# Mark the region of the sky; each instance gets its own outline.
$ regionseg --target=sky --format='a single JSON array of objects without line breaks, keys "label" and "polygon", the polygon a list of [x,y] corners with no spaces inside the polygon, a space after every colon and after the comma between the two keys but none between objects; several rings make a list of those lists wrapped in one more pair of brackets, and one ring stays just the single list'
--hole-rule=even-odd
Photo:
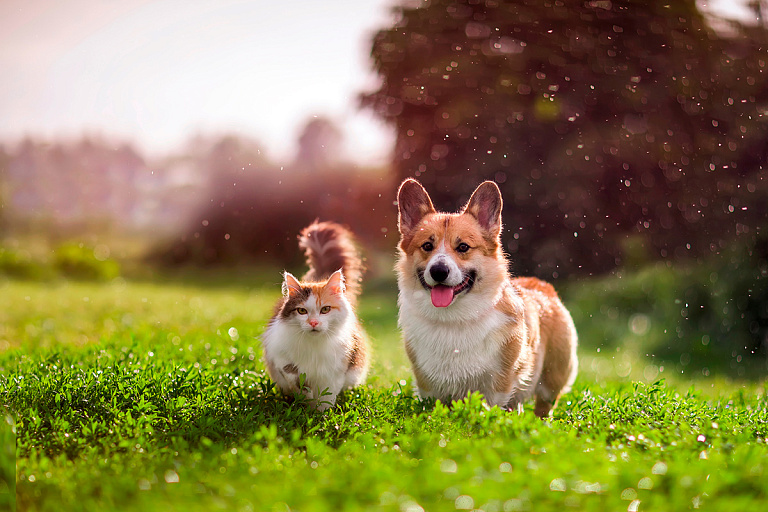
[{"label": "sky", "polygon": [[[373,32],[391,23],[390,0],[0,0],[0,141],[13,143],[26,135],[51,139],[77,137],[84,133],[128,140],[149,154],[165,155],[179,149],[195,134],[237,133],[259,140],[267,154],[278,161],[292,156],[302,127],[313,116],[326,116],[338,123],[345,135],[344,159],[362,163],[384,163],[389,158],[395,134],[369,112],[358,109],[357,94],[377,88],[377,82],[368,57]],[[716,14],[743,15],[743,0],[703,0]]]},{"label": "sky", "polygon": [[290,158],[302,127],[313,115],[326,116],[339,123],[345,135],[345,158],[355,161],[386,161],[392,148],[393,133],[369,113],[358,108],[357,95],[378,85],[367,58],[373,32],[390,22],[389,2],[382,0],[292,0],[288,1],[244,0],[1,0],[0,11],[0,141],[15,141],[26,135],[48,138],[98,134],[129,140],[148,153],[164,154],[179,148],[194,134],[233,132],[256,138],[273,159]]}]

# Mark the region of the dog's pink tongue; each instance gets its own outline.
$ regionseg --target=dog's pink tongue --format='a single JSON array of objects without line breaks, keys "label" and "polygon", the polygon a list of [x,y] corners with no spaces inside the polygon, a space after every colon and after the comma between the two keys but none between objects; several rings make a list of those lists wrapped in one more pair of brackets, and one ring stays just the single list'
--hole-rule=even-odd
[{"label": "dog's pink tongue", "polygon": [[431,290],[431,298],[433,306],[438,307],[446,307],[450,305],[453,299],[453,289],[450,287],[442,285],[435,285]]}]

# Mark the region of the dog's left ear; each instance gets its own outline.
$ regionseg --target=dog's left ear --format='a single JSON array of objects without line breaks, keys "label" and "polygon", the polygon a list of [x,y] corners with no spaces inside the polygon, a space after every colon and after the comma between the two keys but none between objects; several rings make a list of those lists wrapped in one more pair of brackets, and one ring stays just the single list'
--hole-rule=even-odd
[{"label": "dog's left ear", "polygon": [[398,227],[401,234],[407,233],[413,230],[426,215],[435,212],[433,204],[427,192],[419,182],[413,179],[406,179],[401,185],[398,191]]},{"label": "dog's left ear", "polygon": [[485,181],[479,185],[473,193],[463,212],[472,216],[476,219],[482,228],[486,231],[494,238],[499,236],[501,229],[502,197],[499,189],[495,182],[491,181]]}]

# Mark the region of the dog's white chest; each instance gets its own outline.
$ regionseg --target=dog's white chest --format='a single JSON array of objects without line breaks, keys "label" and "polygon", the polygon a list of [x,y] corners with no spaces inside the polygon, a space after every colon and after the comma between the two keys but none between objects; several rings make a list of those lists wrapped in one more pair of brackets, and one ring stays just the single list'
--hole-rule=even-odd
[{"label": "dog's white chest", "polygon": [[501,367],[501,350],[505,340],[503,327],[509,318],[494,309],[483,317],[471,323],[464,324],[435,322],[411,315],[401,309],[400,323],[413,357],[421,370],[441,391],[438,395],[445,394],[454,396],[466,394],[467,390],[472,389],[487,392],[486,387],[490,386],[492,377]]}]

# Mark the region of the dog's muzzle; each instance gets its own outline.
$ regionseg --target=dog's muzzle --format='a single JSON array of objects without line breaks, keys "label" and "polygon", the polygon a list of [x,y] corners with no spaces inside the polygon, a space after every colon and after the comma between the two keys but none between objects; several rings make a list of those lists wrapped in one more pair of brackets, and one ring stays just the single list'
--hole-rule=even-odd
[{"label": "dog's muzzle", "polygon": [[[418,270],[417,273],[419,280],[423,287],[429,292],[433,306],[438,307],[448,307],[460,293],[470,291],[476,280],[476,271],[472,270],[463,275],[463,280],[457,285],[452,287],[437,283],[431,287],[426,281],[424,276],[425,270]],[[430,275],[435,281],[439,281],[433,273],[434,268],[438,268],[438,276],[440,276],[439,264],[434,266],[430,270]],[[446,275],[443,280],[447,277]]]}]

